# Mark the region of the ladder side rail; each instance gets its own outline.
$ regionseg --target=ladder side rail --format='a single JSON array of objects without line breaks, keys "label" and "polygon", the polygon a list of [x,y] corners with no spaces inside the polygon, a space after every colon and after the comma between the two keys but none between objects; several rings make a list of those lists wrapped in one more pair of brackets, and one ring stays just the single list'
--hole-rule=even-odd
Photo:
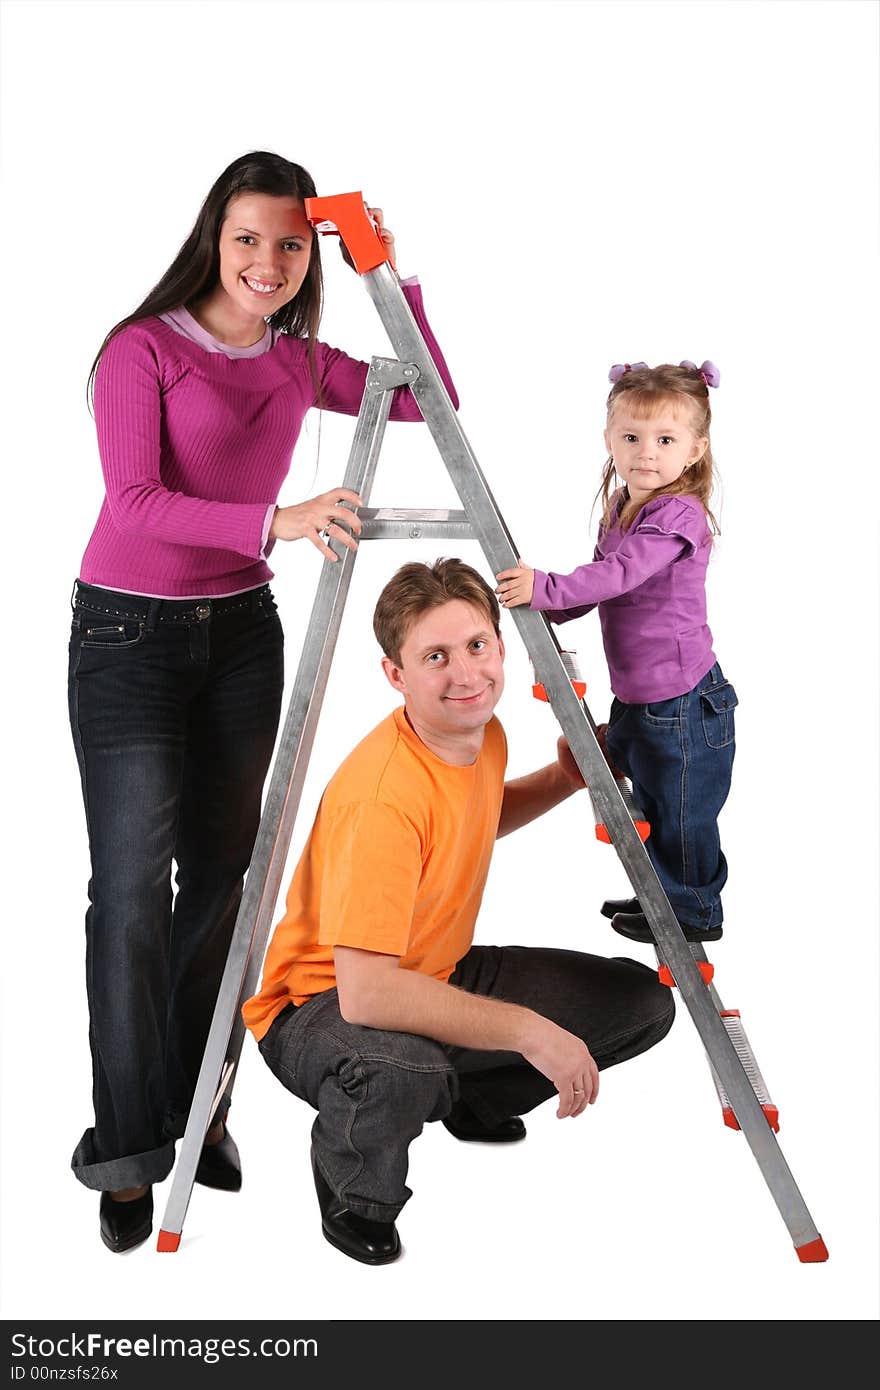
[{"label": "ladder side rail", "polygon": [[[267,820],[277,819],[280,833],[272,844],[267,833],[263,844],[271,844],[271,861],[264,866],[256,844],[248,874],[271,875],[265,904],[270,920],[275,908],[337,640],[357,555],[337,540],[327,542],[338,556],[336,563],[324,562],[293,688],[289,711],[277,752],[263,814]],[[394,389],[408,383],[415,370],[390,359],[373,357],[342,486],[357,492],[367,501],[372,488]],[[251,951],[241,996],[245,997],[256,990],[271,919],[264,937],[261,952]]]},{"label": "ladder side rail", "polygon": [[[266,798],[180,1151],[161,1226],[159,1249],[177,1249],[205,1136],[224,1088],[218,1084],[222,1071],[229,1077],[225,1089],[231,1093],[245,1031],[239,1008],[240,1001],[254,991],[264,955],[292,834],[356,555],[339,541],[330,541],[338,561],[323,563],[311,616]],[[373,482],[394,388],[408,383],[414,369],[404,378],[399,362],[374,358],[369,372],[343,485],[358,492],[366,502]]]},{"label": "ladder side rail", "polygon": [[[727,1032],[711,1000],[670,905],[596,739],[594,722],[585,703],[574,694],[556,639],[544,614],[518,606],[510,610],[558,721],[629,878],[658,945],[671,970],[702,1041],[726,1089],[735,1114],[797,1248],[820,1237]],[[388,265],[380,265],[362,276],[398,356],[419,366],[419,378],[411,387],[465,509],[469,514],[493,574],[517,564],[518,554],[395,274]]]}]

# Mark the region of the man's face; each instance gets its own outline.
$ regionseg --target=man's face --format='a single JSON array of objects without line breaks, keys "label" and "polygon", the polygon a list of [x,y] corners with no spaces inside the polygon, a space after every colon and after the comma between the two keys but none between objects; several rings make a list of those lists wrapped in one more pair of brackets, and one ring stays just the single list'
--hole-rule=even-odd
[{"label": "man's face", "polygon": [[414,621],[401,648],[399,664],[386,657],[381,664],[391,685],[404,696],[408,720],[424,742],[435,750],[480,747],[482,730],[492,717],[504,685],[503,665],[504,647],[488,616],[474,606],[461,600],[452,600],[426,612]]}]

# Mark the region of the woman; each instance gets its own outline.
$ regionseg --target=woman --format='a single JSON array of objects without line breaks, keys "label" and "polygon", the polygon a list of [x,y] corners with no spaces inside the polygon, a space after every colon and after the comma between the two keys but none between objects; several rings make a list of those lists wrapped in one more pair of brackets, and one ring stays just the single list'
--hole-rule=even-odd
[{"label": "woman", "polygon": [[[235,160],[215,182],[180,253],[144,302],[110,331],[93,366],[95,416],[106,493],[74,590],[69,679],[70,719],[83,787],[91,857],[86,955],[95,1120],[75,1149],[71,1167],[84,1186],[101,1191],[100,1236],[114,1253],[133,1248],[152,1232],[152,1183],[164,1180],[173,1165],[175,1139],[183,1133],[259,821],[262,786],[274,746],[283,686],[283,638],[265,562],[276,540],[306,538],[331,561],[330,536],[354,550],[361,523],[340,501],[360,505],[359,495],[340,486],[296,506],[275,505],[305,413],[314,405],[352,415],[359,409],[368,366],[316,340],[323,296],[319,246],[302,206],[317,191],[306,170],[275,155],[258,151]],[[203,1149],[196,1181],[235,1191],[242,1182],[238,1151],[226,1128],[224,1100]],[[418,285],[404,282],[404,290],[454,401],[454,388],[424,316]],[[395,392],[391,419],[420,420],[414,399],[406,389]],[[372,211],[393,259],[394,238]]]}]

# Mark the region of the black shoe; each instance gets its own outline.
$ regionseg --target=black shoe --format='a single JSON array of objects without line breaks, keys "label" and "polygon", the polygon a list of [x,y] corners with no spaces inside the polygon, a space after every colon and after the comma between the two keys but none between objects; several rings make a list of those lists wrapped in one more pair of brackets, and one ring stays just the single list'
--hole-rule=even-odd
[{"label": "black shoe", "polygon": [[349,1211],[328,1185],[319,1170],[312,1149],[311,1158],[313,1175],[321,1212],[323,1233],[328,1242],[343,1253],[361,1262],[374,1265],[390,1263],[401,1255],[401,1244],[394,1222],[380,1222],[367,1219]]},{"label": "black shoe", "polygon": [[460,1140],[493,1143],[507,1143],[519,1141],[526,1137],[526,1129],[521,1119],[517,1116],[507,1117],[491,1127],[486,1125],[471,1111],[459,1103],[453,1106],[452,1112],[442,1122],[448,1131]]},{"label": "black shoe", "polygon": [[631,898],[620,900],[605,900],[600,909],[601,915],[611,919],[618,914],[636,915],[641,911],[639,902],[637,898]]},{"label": "black shoe", "polygon": [[148,1187],[145,1194],[131,1201],[115,1201],[108,1192],[102,1192],[100,1204],[100,1234],[103,1242],[113,1253],[121,1253],[133,1248],[148,1239],[152,1231],[153,1202],[152,1188]]},{"label": "black shoe", "polygon": [[227,1191],[239,1191],[242,1184],[240,1157],[236,1144],[225,1125],[222,1139],[214,1145],[203,1145],[195,1176],[195,1181],[211,1188]]},{"label": "black shoe", "polygon": [[[631,940],[653,944],[654,939],[646,918],[642,913],[628,914],[618,913],[612,919],[611,925],[615,931]],[[722,937],[724,929],[720,926],[703,929],[679,922],[686,941],[700,943],[716,941]]]}]

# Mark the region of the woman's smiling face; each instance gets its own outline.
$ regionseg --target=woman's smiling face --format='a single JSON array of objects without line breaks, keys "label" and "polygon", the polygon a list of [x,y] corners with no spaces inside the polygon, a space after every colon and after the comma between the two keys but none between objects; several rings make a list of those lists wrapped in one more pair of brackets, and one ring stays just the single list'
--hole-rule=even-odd
[{"label": "woman's smiling face", "polygon": [[314,234],[300,202],[294,198],[247,192],[230,201],[219,235],[220,283],[208,298],[212,308],[241,322],[255,322],[276,312],[295,297],[302,285],[308,271]]}]

